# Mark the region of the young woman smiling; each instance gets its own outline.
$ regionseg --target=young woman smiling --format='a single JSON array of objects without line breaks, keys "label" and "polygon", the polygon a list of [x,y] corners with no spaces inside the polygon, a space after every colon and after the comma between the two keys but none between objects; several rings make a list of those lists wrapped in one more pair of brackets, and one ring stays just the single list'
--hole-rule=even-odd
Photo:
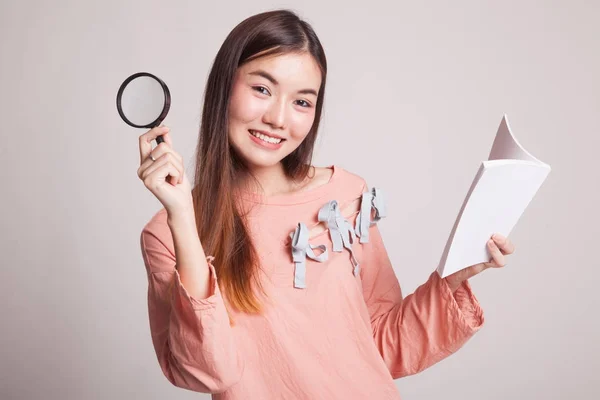
[{"label": "young woman smiling", "polygon": [[[403,296],[376,223],[386,214],[381,190],[369,187],[361,177],[336,165],[315,168],[311,161],[325,94],[327,66],[324,50],[311,26],[290,11],[280,10],[253,15],[230,32],[215,58],[205,90],[193,188],[186,175],[183,160],[175,150],[168,127],[160,126],[141,135],[139,177],[164,206],[144,227],[141,236],[142,255],[148,274],[149,319],[153,343],[163,373],[173,385],[195,391],[212,393],[214,399],[399,399],[393,379],[420,372],[459,349],[483,325],[483,314],[467,279],[489,267],[501,267],[515,247],[502,236],[489,241],[490,262],[474,265],[443,279],[435,271],[413,294]],[[152,150],[151,141],[162,134],[165,141]]]}]

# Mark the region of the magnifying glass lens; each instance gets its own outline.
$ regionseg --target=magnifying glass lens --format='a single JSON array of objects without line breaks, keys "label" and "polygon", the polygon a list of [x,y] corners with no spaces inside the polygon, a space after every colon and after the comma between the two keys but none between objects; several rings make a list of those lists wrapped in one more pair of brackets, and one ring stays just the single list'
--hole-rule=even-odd
[{"label": "magnifying glass lens", "polygon": [[[141,72],[130,76],[122,83],[117,94],[117,108],[121,117],[128,125],[139,128],[153,128],[160,125],[166,116],[169,110],[171,101],[168,87],[161,79],[147,72]],[[161,135],[156,138],[157,145],[165,140],[164,139]]]},{"label": "magnifying glass lens", "polygon": [[156,120],[163,110],[165,102],[164,90],[158,81],[149,77],[143,76],[132,80],[124,89],[121,100],[121,105],[124,113],[128,120],[137,125],[147,125]]}]

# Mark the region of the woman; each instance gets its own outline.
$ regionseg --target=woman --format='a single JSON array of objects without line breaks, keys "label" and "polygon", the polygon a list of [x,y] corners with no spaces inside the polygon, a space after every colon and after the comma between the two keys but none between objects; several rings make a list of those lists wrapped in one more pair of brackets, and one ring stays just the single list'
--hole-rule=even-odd
[{"label": "woman", "polygon": [[[483,324],[483,313],[466,279],[489,267],[501,267],[514,246],[502,236],[489,242],[491,262],[474,265],[443,279],[435,272],[413,294],[403,297],[376,223],[386,214],[380,190],[370,189],[362,178],[337,166],[313,167],[311,161],[324,98],[327,67],[324,51],[311,26],[291,12],[282,10],[256,14],[237,25],[226,39],[216,57],[207,82],[196,158],[197,166],[193,190],[185,173],[183,159],[174,149],[168,127],[153,128],[140,137],[141,164],[137,175],[164,206],[145,226],[140,237],[149,283],[148,300],[152,339],[162,371],[173,385],[195,391],[213,393],[213,399],[399,399],[393,379],[421,371],[459,349]],[[152,150],[151,141],[161,134],[166,141]]]}]

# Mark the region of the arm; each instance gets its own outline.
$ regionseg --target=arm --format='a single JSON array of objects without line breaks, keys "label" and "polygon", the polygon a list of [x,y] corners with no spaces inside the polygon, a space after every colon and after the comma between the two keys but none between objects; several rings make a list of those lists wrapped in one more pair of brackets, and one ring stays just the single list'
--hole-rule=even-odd
[{"label": "arm", "polygon": [[362,270],[363,293],[369,312],[374,340],[394,379],[418,373],[455,352],[481,327],[484,321],[482,310],[472,292],[467,280],[453,293],[445,280],[440,278],[436,271],[432,272],[427,282],[417,288],[414,293],[403,298],[400,286],[391,264],[377,225],[370,227],[370,241],[363,244],[363,253],[361,262]]},{"label": "arm", "polygon": [[172,217],[168,215],[167,222],[173,238],[175,256],[177,261],[176,269],[180,276],[180,280],[190,296],[197,299],[205,299],[214,293],[210,284],[210,271],[207,259],[199,239],[195,223],[195,216],[192,210],[191,215],[181,214]]},{"label": "arm", "polygon": [[173,385],[198,392],[215,393],[224,391],[239,380],[243,371],[243,361],[237,351],[227,312],[217,282],[217,278],[211,257],[205,257],[193,220],[189,223],[176,219],[166,220],[166,216],[159,213],[141,232],[141,247],[148,278],[148,305],[151,334],[158,361],[165,376]]}]

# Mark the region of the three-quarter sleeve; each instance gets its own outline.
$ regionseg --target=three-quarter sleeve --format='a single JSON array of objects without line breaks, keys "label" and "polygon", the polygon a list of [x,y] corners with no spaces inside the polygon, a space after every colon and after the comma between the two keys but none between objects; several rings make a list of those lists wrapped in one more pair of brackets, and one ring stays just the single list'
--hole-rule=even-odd
[{"label": "three-quarter sleeve", "polygon": [[140,242],[148,279],[148,307],[150,328],[153,345],[161,368],[167,379],[175,386],[198,392],[211,393],[223,392],[240,380],[244,366],[243,360],[236,348],[235,338],[218,284],[212,257],[207,257],[210,273],[210,293],[206,299],[197,299],[189,295],[182,283],[177,268],[170,232],[166,226],[146,225],[141,234]]},{"label": "three-quarter sleeve", "polygon": [[363,286],[363,294],[369,313],[374,341],[394,379],[418,373],[455,352],[467,342],[482,325],[484,321],[483,312],[467,280],[453,293],[445,280],[440,277],[436,271],[432,272],[427,281],[408,296],[403,297],[399,283],[392,266],[377,225],[372,225],[370,229],[370,241],[362,245],[361,275]]}]

